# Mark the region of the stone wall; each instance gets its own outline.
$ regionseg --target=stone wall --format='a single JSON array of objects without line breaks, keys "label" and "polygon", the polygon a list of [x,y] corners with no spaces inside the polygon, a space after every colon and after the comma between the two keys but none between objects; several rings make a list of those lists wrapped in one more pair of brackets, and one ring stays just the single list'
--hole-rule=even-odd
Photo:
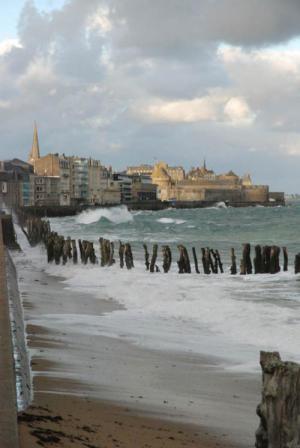
[{"label": "stone wall", "polygon": [[260,203],[268,202],[269,198],[269,187],[267,186],[258,186],[255,185],[251,186],[243,187],[242,194],[242,200],[245,202],[262,202]]},{"label": "stone wall", "polygon": [[10,321],[7,285],[5,247],[3,241],[2,223],[0,219],[0,394],[1,398],[0,403],[0,447],[18,448],[18,442],[17,415],[16,392],[16,383],[14,365],[12,335]]}]

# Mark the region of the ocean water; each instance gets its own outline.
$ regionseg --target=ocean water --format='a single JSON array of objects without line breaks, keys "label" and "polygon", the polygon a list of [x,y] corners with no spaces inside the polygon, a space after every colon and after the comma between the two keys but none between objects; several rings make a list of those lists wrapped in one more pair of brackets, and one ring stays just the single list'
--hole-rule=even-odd
[{"label": "ocean water", "polygon": [[[110,336],[124,339],[131,343],[157,350],[172,350],[217,357],[221,366],[229,370],[252,371],[259,369],[259,350],[278,350],[285,359],[300,361],[299,339],[300,335],[300,277],[293,274],[293,262],[295,254],[300,252],[299,225],[300,221],[300,204],[272,208],[254,207],[235,209],[221,203],[209,209],[179,210],[172,209],[156,212],[143,211],[129,212],[126,207],[88,210],[75,217],[51,218],[51,228],[63,235],[94,241],[98,257],[99,255],[99,237],[131,243],[134,257],[135,267],[132,271],[120,270],[116,252],[116,265],[109,267],[74,265],[58,266],[46,264],[46,253],[39,248],[30,249],[31,259],[46,269],[49,274],[63,276],[66,288],[92,293],[97,298],[111,299],[123,305],[122,309],[100,316],[86,314],[81,316],[75,314],[47,316],[58,329],[66,324],[72,325],[73,331]],[[272,275],[230,276],[230,247],[236,248],[238,266],[244,242],[255,244],[275,244],[287,247],[290,257],[289,272]],[[147,243],[150,254],[153,242],[159,244],[158,266],[162,264],[161,245],[169,244],[172,250],[173,260],[171,273],[150,273],[145,271],[142,243]],[[185,244],[190,251],[192,246],[196,246],[201,273],[178,275],[177,264],[179,243]],[[207,246],[219,250],[226,273],[215,275],[203,275],[200,248]]]}]

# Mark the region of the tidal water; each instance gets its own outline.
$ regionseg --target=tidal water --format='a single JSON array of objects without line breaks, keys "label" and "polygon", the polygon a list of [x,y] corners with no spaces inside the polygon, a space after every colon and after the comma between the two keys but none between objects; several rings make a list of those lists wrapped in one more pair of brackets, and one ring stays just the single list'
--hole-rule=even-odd
[{"label": "tidal water", "polygon": [[[296,203],[283,207],[272,207],[227,208],[221,203],[206,209],[180,210],[170,209],[157,212],[142,211],[130,212],[124,207],[90,210],[73,217],[51,219],[52,229],[67,237],[87,239],[95,242],[96,252],[99,257],[99,237],[131,243],[136,267],[131,271],[119,269],[116,251],[116,264],[109,268],[68,264],[64,266],[47,265],[45,253],[37,252],[37,259],[50,275],[63,275],[66,287],[102,298],[114,300],[124,308],[102,316],[94,316],[88,313],[81,315],[56,315],[57,325],[72,324],[77,331],[125,339],[130,343],[163,351],[170,350],[215,356],[222,367],[233,370],[252,371],[259,369],[259,350],[279,350],[283,358],[300,361],[299,339],[300,335],[300,277],[293,274],[294,255],[300,251],[299,227],[300,221],[300,204]],[[272,275],[231,276],[229,272],[230,264],[230,248],[235,247],[238,265],[242,247],[245,242],[254,244],[287,246],[290,258],[289,272]],[[158,266],[162,264],[161,245],[169,244],[172,250],[173,260],[171,272],[151,274],[145,271],[142,243],[147,243],[150,253],[153,243],[159,243]],[[178,255],[177,246],[180,242],[189,248],[196,246],[201,273],[179,275],[176,262]],[[200,247],[219,249],[226,273],[215,275],[203,275]]]}]

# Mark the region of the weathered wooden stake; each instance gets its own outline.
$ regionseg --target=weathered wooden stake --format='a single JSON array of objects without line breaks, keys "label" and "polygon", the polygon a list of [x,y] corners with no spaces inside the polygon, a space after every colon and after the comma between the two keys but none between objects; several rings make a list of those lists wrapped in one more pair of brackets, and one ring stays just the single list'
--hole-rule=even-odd
[{"label": "weathered wooden stake", "polygon": [[243,245],[243,253],[240,266],[240,273],[241,275],[250,274],[252,273],[252,268],[251,255],[250,257],[251,251],[251,247],[249,243],[247,243]]},{"label": "weathered wooden stake", "polygon": [[296,274],[300,273],[300,253],[298,253],[297,255],[296,253],[294,265],[295,270],[295,274]]},{"label": "weathered wooden stake", "polygon": [[126,243],[125,246],[124,252],[125,262],[127,269],[131,269],[134,267],[133,258],[131,247],[132,246],[128,243]]},{"label": "weathered wooden stake", "polygon": [[149,257],[150,259],[150,257],[147,246],[146,244],[143,244],[144,251],[145,261],[146,270],[148,271],[150,266]]},{"label": "weathered wooden stake", "polygon": [[168,246],[164,246],[162,247],[163,263],[163,269],[165,273],[168,273],[170,269],[172,261],[172,257],[170,247]]},{"label": "weathered wooden stake", "polygon": [[230,271],[231,275],[235,275],[237,274],[237,270],[236,259],[234,248],[231,248],[231,266]]},{"label": "weathered wooden stake", "polygon": [[283,271],[288,271],[288,255],[287,248],[285,247],[282,248],[283,252],[284,262]]},{"label": "weathered wooden stake", "polygon": [[73,263],[76,264],[78,263],[78,254],[76,244],[76,240],[72,240],[72,253]]},{"label": "weathered wooden stake", "polygon": [[283,362],[278,352],[261,352],[260,357],[260,362],[263,374],[262,379],[263,384],[262,393],[262,399],[257,408],[257,414],[260,419],[260,425],[256,432],[256,448],[296,448],[300,446],[300,432],[299,427],[300,405],[300,365],[292,362]]},{"label": "weathered wooden stake", "polygon": [[263,273],[263,263],[261,247],[260,245],[256,245],[255,248],[254,268],[254,273],[257,274]]},{"label": "weathered wooden stake", "polygon": [[120,268],[123,269],[124,265],[124,256],[125,246],[120,240],[119,243],[119,256],[120,264]]},{"label": "weathered wooden stake", "polygon": [[222,263],[219,251],[218,250],[214,251],[216,252],[217,261],[219,268],[220,272],[223,273],[224,273],[223,263]]},{"label": "weathered wooden stake", "polygon": [[157,256],[158,250],[158,245],[154,243],[153,248],[151,260],[150,267],[150,271],[152,274],[155,270]]},{"label": "weathered wooden stake", "polygon": [[280,248],[277,246],[273,246],[271,247],[270,256],[270,273],[273,274],[280,272],[280,264],[279,260]]},{"label": "weathered wooden stake", "polygon": [[270,259],[271,247],[269,246],[264,246],[263,248],[263,252],[262,256],[263,260],[263,272],[266,273],[270,273]]},{"label": "weathered wooden stake", "polygon": [[192,247],[192,251],[194,260],[195,268],[196,273],[200,274],[198,273],[200,273],[199,269],[197,256],[195,247]]}]

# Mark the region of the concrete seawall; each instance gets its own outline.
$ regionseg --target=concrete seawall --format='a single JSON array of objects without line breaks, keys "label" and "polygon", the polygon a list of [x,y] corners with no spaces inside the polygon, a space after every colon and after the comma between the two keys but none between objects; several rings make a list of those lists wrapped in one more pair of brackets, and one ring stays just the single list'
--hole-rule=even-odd
[{"label": "concrete seawall", "polygon": [[2,224],[0,218],[0,398],[0,448],[15,448],[19,447],[18,440],[17,410],[16,381],[14,363],[12,335],[10,319],[9,303],[7,283],[6,252],[3,242]]},{"label": "concrete seawall", "polygon": [[21,302],[18,285],[17,272],[10,253],[6,250],[6,262],[7,284],[9,302],[11,326],[12,330],[12,338],[15,364],[16,386],[18,411],[22,411],[29,405],[31,398],[31,378],[29,356],[25,336],[24,321],[23,308]]}]

